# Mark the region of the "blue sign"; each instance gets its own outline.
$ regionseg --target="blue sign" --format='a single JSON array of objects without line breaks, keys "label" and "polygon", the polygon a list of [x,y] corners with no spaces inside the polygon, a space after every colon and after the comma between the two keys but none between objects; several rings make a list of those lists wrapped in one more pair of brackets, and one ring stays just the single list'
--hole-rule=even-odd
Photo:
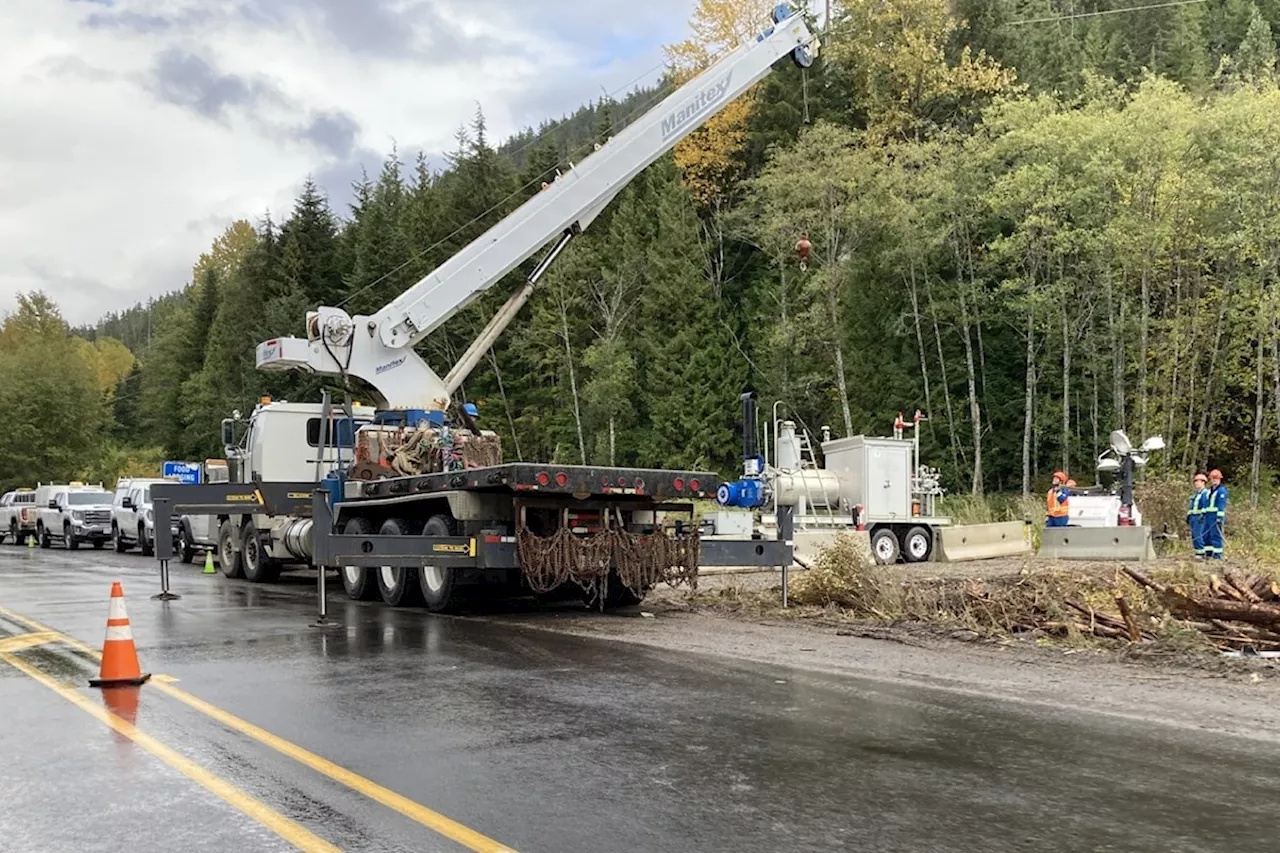
[{"label": "blue sign", "polygon": [[176,461],[165,461],[163,465],[162,476],[166,479],[171,479],[183,484],[200,484],[202,480],[201,468],[200,463]]}]

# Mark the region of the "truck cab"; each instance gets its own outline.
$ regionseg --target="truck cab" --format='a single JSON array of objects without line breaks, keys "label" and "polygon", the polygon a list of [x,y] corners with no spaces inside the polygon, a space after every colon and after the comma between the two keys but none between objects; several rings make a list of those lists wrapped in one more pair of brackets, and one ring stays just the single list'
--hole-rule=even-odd
[{"label": "truck cab", "polygon": [[223,422],[223,441],[226,448],[230,482],[311,482],[316,480],[318,459],[321,478],[337,465],[340,453],[346,462],[350,462],[356,430],[374,421],[375,408],[357,403],[353,405],[351,420],[337,406],[332,411],[329,431],[322,430],[323,409],[320,404],[292,403],[264,397],[251,414],[242,436],[236,441],[238,414]]},{"label": "truck cab", "polygon": [[[339,465],[352,462],[357,429],[374,422],[375,408],[354,403],[351,418],[339,407],[331,407],[326,429],[322,404],[292,403],[264,397],[253,411],[237,441],[241,420],[238,414],[223,422],[223,438],[228,466],[228,482],[260,484],[304,484],[308,500],[311,487]],[[256,583],[275,579],[283,563],[307,562],[307,555],[289,547],[289,532],[309,531],[310,520],[286,514],[258,512],[227,516],[219,519],[216,551],[223,573],[230,577],[247,577]]]},{"label": "truck cab", "polygon": [[41,548],[50,548],[55,540],[69,550],[75,550],[82,544],[89,543],[96,549],[102,548],[111,538],[111,528],[113,496],[100,483],[95,486],[74,482],[69,484],[40,486],[36,493],[37,515],[37,534]]}]

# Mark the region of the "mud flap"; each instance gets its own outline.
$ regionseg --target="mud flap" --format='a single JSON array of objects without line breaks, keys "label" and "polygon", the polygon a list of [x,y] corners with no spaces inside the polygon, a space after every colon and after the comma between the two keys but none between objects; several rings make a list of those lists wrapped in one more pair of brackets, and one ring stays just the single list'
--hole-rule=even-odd
[{"label": "mud flap", "polygon": [[947,562],[970,561],[1031,554],[1030,526],[1021,521],[983,524],[946,526],[939,528],[939,548],[936,559]]},{"label": "mud flap", "polygon": [[1082,527],[1046,528],[1042,531],[1039,556],[1053,559],[1072,560],[1108,560],[1145,562],[1156,558],[1150,527],[1126,526],[1122,527],[1088,528]]}]

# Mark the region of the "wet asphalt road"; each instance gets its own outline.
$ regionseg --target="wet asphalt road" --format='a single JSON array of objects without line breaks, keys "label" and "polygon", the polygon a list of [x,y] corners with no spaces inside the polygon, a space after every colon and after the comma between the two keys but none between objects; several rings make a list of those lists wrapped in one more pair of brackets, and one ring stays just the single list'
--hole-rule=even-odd
[{"label": "wet asphalt road", "polygon": [[[1267,744],[1142,724],[1070,710],[1054,711],[959,694],[656,651],[504,625],[501,614],[479,620],[429,616],[330,596],[339,629],[313,629],[313,585],[300,581],[264,588],[176,565],[173,586],[183,599],[166,605],[149,599],[157,587],[153,560],[98,552],[65,554],[0,546],[0,605],[100,649],[111,580],[122,580],[144,670],[175,677],[183,690],[521,853],[603,853],[607,851],[1111,851],[1163,853],[1278,849],[1272,811],[1280,750]],[[286,840],[13,666],[0,661],[0,786],[0,851],[293,850]],[[138,694],[137,728],[343,851],[455,851],[469,848],[150,686]],[[100,706],[102,694],[83,685],[97,664],[56,642],[14,654]],[[31,629],[0,617],[0,641]]]}]

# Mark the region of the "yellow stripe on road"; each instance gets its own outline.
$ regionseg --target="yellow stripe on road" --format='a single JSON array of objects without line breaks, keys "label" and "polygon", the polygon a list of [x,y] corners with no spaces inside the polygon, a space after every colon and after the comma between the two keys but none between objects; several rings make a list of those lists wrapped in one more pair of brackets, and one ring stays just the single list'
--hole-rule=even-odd
[{"label": "yellow stripe on road", "polygon": [[40,632],[30,633],[7,637],[0,639],[0,654],[11,653],[61,640],[63,636],[55,632],[42,631]]},{"label": "yellow stripe on road", "polygon": [[[333,780],[454,841],[475,853],[517,853],[513,849],[420,804],[209,703],[156,676],[150,685],[198,711]],[[100,658],[102,653],[73,638],[57,632],[29,618],[0,606],[0,616],[39,631],[55,634],[59,640],[95,658]]]},{"label": "yellow stripe on road", "polygon": [[75,690],[58,683],[34,667],[11,654],[0,652],[0,660],[12,666],[86,712],[229,804],[263,824],[299,850],[320,853],[341,853],[337,847],[201,767],[194,762],[140,730],[134,725],[99,706]]}]

